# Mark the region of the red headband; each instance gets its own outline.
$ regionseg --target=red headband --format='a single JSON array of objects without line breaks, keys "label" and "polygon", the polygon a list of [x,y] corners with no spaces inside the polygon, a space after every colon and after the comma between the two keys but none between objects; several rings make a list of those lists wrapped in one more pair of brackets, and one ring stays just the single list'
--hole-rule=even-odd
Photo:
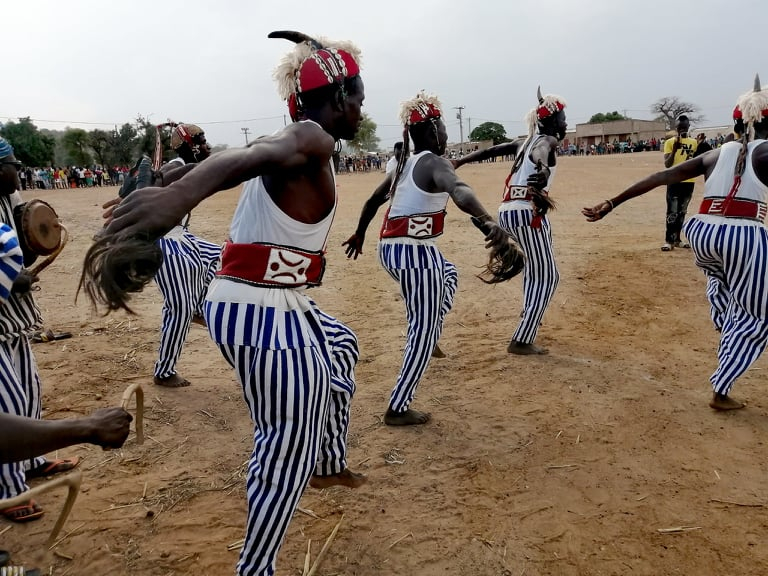
[{"label": "red headband", "polygon": [[359,74],[359,66],[350,53],[344,50],[331,48],[324,48],[313,52],[301,65],[296,75],[296,84],[297,92],[302,93],[336,83],[342,83],[344,79],[353,77]]},{"label": "red headband", "polygon": [[423,102],[416,105],[410,112],[408,123],[410,125],[425,121],[431,119],[436,119],[441,118],[441,112],[439,108],[430,103]]},{"label": "red headband", "polygon": [[537,115],[540,121],[564,109],[564,105],[560,101],[555,102],[556,110],[552,110],[546,106],[542,105],[537,108]]}]

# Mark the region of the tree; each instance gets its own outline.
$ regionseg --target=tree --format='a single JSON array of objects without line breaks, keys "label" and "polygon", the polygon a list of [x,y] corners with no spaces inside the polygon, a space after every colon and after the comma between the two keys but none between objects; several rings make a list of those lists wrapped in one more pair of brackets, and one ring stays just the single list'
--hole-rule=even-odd
[{"label": "tree", "polygon": [[112,135],[107,131],[99,129],[94,129],[89,134],[89,145],[99,163],[103,167],[108,167],[111,163],[111,149]]},{"label": "tree", "polygon": [[118,131],[117,127],[112,134],[111,142],[112,158],[121,165],[132,165],[136,160],[135,155],[137,132],[135,127],[129,123],[124,123]]},{"label": "tree", "polygon": [[348,141],[348,145],[359,153],[378,150],[380,141],[376,134],[377,124],[365,113],[363,113],[357,134],[353,140]]},{"label": "tree", "polygon": [[470,134],[470,141],[481,141],[492,140],[494,145],[509,141],[506,135],[505,129],[501,124],[493,122],[484,122],[472,130]]},{"label": "tree", "polygon": [[589,123],[601,123],[629,119],[623,115],[618,113],[616,110],[612,112],[602,113],[598,113],[592,116],[588,122]]},{"label": "tree", "polygon": [[67,154],[67,165],[88,166],[91,162],[90,145],[88,132],[83,129],[77,128],[67,128],[62,137],[62,143]]},{"label": "tree", "polygon": [[7,139],[14,148],[16,158],[28,166],[39,167],[50,165],[54,158],[55,141],[53,137],[40,133],[29,117],[19,118],[18,122],[10,121],[0,129],[0,135]]},{"label": "tree", "polygon": [[687,115],[691,125],[695,125],[704,121],[706,116],[699,114],[699,108],[694,104],[682,101],[678,98],[674,96],[666,96],[661,98],[652,104],[650,110],[652,113],[657,115],[656,119],[664,121],[668,130],[674,129],[676,119],[683,114]]}]

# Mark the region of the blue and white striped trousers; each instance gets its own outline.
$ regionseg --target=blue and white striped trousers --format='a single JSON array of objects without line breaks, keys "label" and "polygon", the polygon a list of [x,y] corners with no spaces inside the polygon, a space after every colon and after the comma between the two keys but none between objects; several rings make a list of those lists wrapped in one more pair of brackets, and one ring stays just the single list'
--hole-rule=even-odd
[{"label": "blue and white striped trousers", "polygon": [[[14,335],[6,340],[0,341],[0,412],[10,414],[38,419],[41,417],[41,386],[35,359],[26,335]],[[30,460],[16,463],[0,465],[0,499],[11,498],[28,490],[25,479],[25,471],[42,465],[45,460],[41,456]]]},{"label": "blue and white striped trousers", "polygon": [[744,220],[710,216],[704,217],[694,216],[685,223],[684,230],[695,256],[696,265],[705,272],[707,279],[707,297],[710,303],[711,316],[716,329],[721,332],[718,354],[718,367],[710,378],[714,391],[720,394],[727,395],[738,377],[742,375],[764,351],[768,342],[768,232],[761,223]]},{"label": "blue and white striped trousers", "polygon": [[350,329],[334,318],[320,311],[312,300],[306,299],[306,310],[282,310],[250,304],[206,301],[205,310],[209,331],[225,358],[235,369],[254,423],[254,447],[247,473],[248,516],[244,543],[236,573],[241,576],[272,576],[275,572],[275,562],[289,523],[311,474],[330,475],[342,472],[346,467],[346,448],[350,403],[355,390],[354,371],[359,355],[356,337]]},{"label": "blue and white striped trousers", "polygon": [[185,230],[180,237],[163,237],[157,242],[163,253],[163,263],[154,278],[164,299],[158,359],[154,369],[154,375],[160,378],[166,378],[176,373],[176,365],[181,353],[194,315],[203,315],[203,305],[208,286],[215,274],[222,247],[199,238]]},{"label": "blue and white striped trousers", "polygon": [[396,412],[405,412],[414,398],[416,389],[428,366],[433,351],[439,340],[446,315],[452,307],[458,280],[456,267],[446,260],[434,243],[400,242],[393,240],[382,240],[378,246],[378,254],[381,265],[399,285],[405,303],[408,326],[407,336],[402,366],[390,398],[390,408]]},{"label": "blue and white striped trousers", "polygon": [[528,345],[535,341],[540,324],[557,287],[560,278],[554,255],[551,228],[547,217],[542,217],[541,228],[532,228],[533,211],[529,208],[521,209],[511,209],[503,204],[499,209],[499,225],[520,245],[525,257],[523,284],[524,296],[522,318],[511,339]]}]

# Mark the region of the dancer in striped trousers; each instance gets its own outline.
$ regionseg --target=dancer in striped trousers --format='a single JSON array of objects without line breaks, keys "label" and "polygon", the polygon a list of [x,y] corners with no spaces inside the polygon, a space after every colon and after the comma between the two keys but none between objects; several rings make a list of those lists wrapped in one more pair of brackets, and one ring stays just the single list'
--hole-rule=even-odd
[{"label": "dancer in striped trousers", "polygon": [[[284,58],[276,73],[282,96],[287,99],[293,123],[275,135],[261,138],[244,149],[231,149],[213,156],[166,189],[148,188],[136,191],[115,209],[105,237],[116,242],[170,230],[182,216],[209,195],[245,182],[222,256],[221,268],[209,287],[204,310],[210,334],[236,372],[254,423],[254,444],[247,475],[248,515],[245,540],[236,571],[241,576],[273,576],[277,555],[292,516],[307,484],[317,488],[339,485],[356,488],[367,479],[347,469],[346,438],[349,422],[349,406],[354,390],[354,367],[358,359],[357,340],[349,328],[325,313],[306,295],[306,289],[319,284],[325,267],[324,250],[336,206],[336,189],[332,158],[338,139],[353,139],[360,121],[364,90],[357,61],[360,52],[349,43],[328,46],[297,32],[280,32],[269,35],[297,41],[297,48]],[[112,300],[99,290],[94,291],[109,306],[125,306],[127,293]]]},{"label": "dancer in striped trousers", "polygon": [[[173,388],[187,386],[191,383],[175,371],[180,356],[192,322],[203,323],[203,305],[208,286],[214,276],[221,252],[220,246],[193,235],[188,228],[189,216],[157,242],[163,254],[163,264],[154,278],[164,299],[158,359],[154,368],[154,384]],[[163,167],[162,173],[168,173],[176,167],[201,162],[211,154],[203,130],[193,124],[179,124],[174,126],[171,135],[171,146],[179,156]]]},{"label": "dancer in striped trousers", "polygon": [[452,162],[456,168],[468,163],[508,155],[515,157],[511,172],[506,181],[501,205],[499,209],[499,223],[522,248],[526,261],[523,280],[523,309],[520,321],[507,348],[508,352],[521,355],[546,354],[548,350],[534,343],[544,315],[553,297],[559,281],[559,274],[555,260],[550,223],[546,213],[553,205],[547,196],[556,168],[556,152],[559,141],[563,139],[567,128],[564,99],[555,95],[542,95],[539,88],[538,95],[539,105],[525,116],[529,131],[528,137],[474,152]]},{"label": "dancer in striped trousers", "polygon": [[699,212],[685,223],[685,232],[695,256],[697,265],[707,276],[707,296],[715,329],[721,334],[718,352],[718,367],[711,377],[713,393],[710,405],[715,410],[730,410],[743,408],[746,404],[729,396],[733,384],[763,352],[768,344],[768,290],[766,286],[766,263],[768,259],[768,233],[764,223],[768,206],[768,90],[762,90],[757,77],[754,89],[740,97],[734,112],[734,130],[741,138],[668,169],[652,175],[631,186],[618,196],[582,211],[589,221],[599,220],[623,202],[662,185],[684,181],[699,175],[705,175],[705,193]]},{"label": "dancer in striped trousers", "polygon": [[429,414],[409,408],[421,379],[437,346],[446,316],[452,306],[457,284],[457,272],[455,266],[444,258],[434,240],[443,233],[446,206],[449,196],[461,210],[473,216],[483,229],[490,246],[495,247],[508,244],[508,236],[487,213],[470,187],[458,180],[449,161],[440,157],[445,151],[447,136],[439,101],[435,97],[420,93],[415,99],[402,103],[401,119],[414,143],[414,154],[409,157],[407,137],[397,168],[374,192],[363,208],[356,231],[345,243],[348,257],[356,257],[361,254],[367,228],[380,206],[391,200],[385,219],[378,248],[379,262],[398,284],[405,303],[408,326],[408,331],[402,366],[390,398],[384,420],[387,425],[396,426],[425,424],[429,419]]},{"label": "dancer in striped trousers", "polygon": [[[41,386],[37,367],[28,336],[30,332],[42,323],[40,311],[32,296],[31,289],[38,279],[23,268],[25,258],[33,257],[22,252],[14,217],[14,208],[22,202],[17,190],[20,185],[17,172],[22,166],[15,157],[12,146],[4,139],[0,137],[0,413],[39,419],[41,415]],[[0,499],[12,497],[27,491],[26,479],[66,471],[77,465],[78,459],[49,461],[42,457],[37,457],[30,460],[0,465]],[[3,516],[12,521],[23,522],[37,519],[43,515],[42,509],[32,500],[25,504],[0,511]]]}]

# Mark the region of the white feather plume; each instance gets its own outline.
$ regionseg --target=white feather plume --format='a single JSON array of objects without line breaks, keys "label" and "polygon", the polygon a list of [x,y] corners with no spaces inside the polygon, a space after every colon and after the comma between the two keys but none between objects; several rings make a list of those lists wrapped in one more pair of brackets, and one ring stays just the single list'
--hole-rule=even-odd
[{"label": "white feather plume", "polygon": [[421,105],[431,105],[436,108],[442,113],[442,104],[436,95],[432,94],[428,94],[422,90],[415,96],[417,97],[401,102],[400,106],[399,117],[402,124],[407,125],[409,124],[410,116],[411,112],[416,109]]},{"label": "white feather plume", "polygon": [[[286,99],[296,92],[296,75],[303,62],[316,50],[307,42],[301,42],[282,58],[273,73],[273,77],[277,83],[280,97]],[[361,50],[350,41],[334,41],[324,37],[315,37],[324,48],[342,50],[348,52],[359,66],[361,66]]]},{"label": "white feather plume", "polygon": [[763,118],[763,111],[768,109],[768,90],[763,89],[757,92],[755,91],[750,91],[740,96],[737,101],[737,105],[741,111],[743,121],[745,124],[754,124],[760,122]]}]

